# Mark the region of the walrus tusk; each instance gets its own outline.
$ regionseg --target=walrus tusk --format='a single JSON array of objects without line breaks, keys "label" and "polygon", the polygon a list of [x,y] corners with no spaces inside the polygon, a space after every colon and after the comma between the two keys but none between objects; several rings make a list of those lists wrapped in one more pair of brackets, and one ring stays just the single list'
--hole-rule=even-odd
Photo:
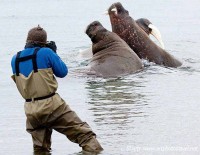
[{"label": "walrus tusk", "polygon": [[158,40],[161,45],[162,48],[164,49],[164,47],[165,49],[164,44],[162,40],[161,34],[158,28],[152,24],[149,24],[148,26],[151,30],[152,28],[151,34]]},{"label": "walrus tusk", "polygon": [[114,14],[118,14],[117,8],[113,8],[111,11],[116,13]]},{"label": "walrus tusk", "polygon": [[110,11],[117,12],[117,10],[118,9],[114,8]]},{"label": "walrus tusk", "polygon": [[[115,14],[117,14],[117,10],[118,9],[114,8],[110,11],[115,12]],[[109,15],[108,11],[106,11],[102,14],[106,15]]]}]

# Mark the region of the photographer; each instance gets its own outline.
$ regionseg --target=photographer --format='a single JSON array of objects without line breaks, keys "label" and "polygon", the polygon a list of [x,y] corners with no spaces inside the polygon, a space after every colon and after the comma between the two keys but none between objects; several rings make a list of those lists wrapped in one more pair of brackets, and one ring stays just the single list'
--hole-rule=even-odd
[{"label": "photographer", "polygon": [[70,141],[77,143],[81,146],[84,151],[94,152],[98,152],[102,150],[102,148],[96,139],[96,136],[89,126],[86,122],[82,122],[75,112],[71,110],[69,106],[59,95],[56,91],[58,86],[56,79],[54,75],[58,77],[63,78],[67,75],[68,71],[67,67],[65,64],[56,53],[56,46],[55,42],[51,42],[47,43],[47,34],[45,30],[39,26],[31,29],[28,33],[25,49],[17,53],[12,59],[11,66],[12,64],[13,75],[12,77],[15,82],[18,89],[20,93],[25,100],[24,108],[27,119],[26,124],[26,129],[32,136],[34,151],[36,152],[47,151],[47,152],[51,150],[51,136],[53,129],[67,136]]}]

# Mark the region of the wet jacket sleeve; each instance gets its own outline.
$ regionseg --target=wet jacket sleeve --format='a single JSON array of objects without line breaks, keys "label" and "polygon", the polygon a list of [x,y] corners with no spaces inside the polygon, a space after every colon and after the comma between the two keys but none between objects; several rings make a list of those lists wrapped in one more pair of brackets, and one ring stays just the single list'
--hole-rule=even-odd
[{"label": "wet jacket sleeve", "polygon": [[49,56],[49,61],[53,71],[56,76],[62,78],[66,76],[68,72],[68,69],[66,65],[56,53],[52,52],[51,52]]}]

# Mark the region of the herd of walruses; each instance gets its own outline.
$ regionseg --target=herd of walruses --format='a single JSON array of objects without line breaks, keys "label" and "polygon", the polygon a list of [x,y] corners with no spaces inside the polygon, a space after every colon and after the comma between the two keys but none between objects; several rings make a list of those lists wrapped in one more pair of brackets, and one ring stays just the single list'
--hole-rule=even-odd
[{"label": "herd of walruses", "polygon": [[[142,59],[144,59],[159,65],[170,67],[178,67],[182,65],[182,63],[164,49],[164,45],[162,41],[161,36],[159,32],[155,26],[147,19],[142,18],[137,20],[135,20],[130,16],[128,11],[124,8],[120,2],[118,2],[111,5],[108,10],[107,14],[109,15],[112,28],[112,32],[108,31],[99,21],[95,21],[89,24],[86,29],[86,33],[92,41],[92,57],[88,65],[89,72],[92,72],[95,76],[107,78],[110,77],[116,77],[131,74],[141,70],[145,67],[143,67]],[[161,47],[151,40],[149,36],[151,33],[157,38],[161,45]]]}]

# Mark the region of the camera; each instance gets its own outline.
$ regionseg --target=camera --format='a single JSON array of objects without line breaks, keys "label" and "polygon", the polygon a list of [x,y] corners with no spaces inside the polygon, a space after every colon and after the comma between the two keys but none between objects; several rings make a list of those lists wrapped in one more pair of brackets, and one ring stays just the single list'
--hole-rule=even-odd
[{"label": "camera", "polygon": [[47,47],[51,49],[56,53],[57,49],[56,43],[53,41],[48,41],[46,45],[46,47]]}]

